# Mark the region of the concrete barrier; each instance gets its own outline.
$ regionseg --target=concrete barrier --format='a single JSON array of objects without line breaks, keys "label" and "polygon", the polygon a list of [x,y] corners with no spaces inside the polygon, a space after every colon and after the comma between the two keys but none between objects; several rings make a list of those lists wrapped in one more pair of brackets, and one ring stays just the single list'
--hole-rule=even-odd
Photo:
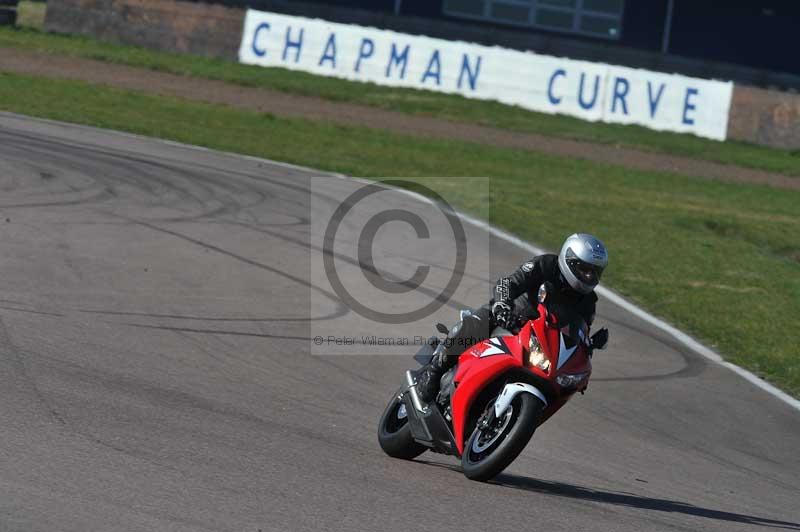
[{"label": "concrete barrier", "polygon": [[744,86],[734,85],[734,89],[730,109],[728,125],[728,138],[769,146],[788,149],[800,149],[800,95],[783,92],[767,90]]},{"label": "concrete barrier", "polygon": [[110,41],[136,45],[163,50],[236,60],[240,43],[245,11],[211,4],[180,2],[168,0],[49,0],[45,21],[45,31],[83,34]]}]

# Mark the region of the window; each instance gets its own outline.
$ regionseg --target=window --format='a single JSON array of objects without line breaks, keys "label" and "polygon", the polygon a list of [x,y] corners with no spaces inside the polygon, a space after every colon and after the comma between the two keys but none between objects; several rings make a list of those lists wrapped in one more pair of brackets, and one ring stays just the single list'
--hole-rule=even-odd
[{"label": "window", "polygon": [[495,19],[502,20],[514,23],[520,20],[528,20],[530,17],[531,8],[529,3],[525,2],[516,3],[496,1],[491,3],[490,17]]},{"label": "window", "polygon": [[444,7],[445,12],[467,16],[476,16],[483,17],[485,14],[486,0],[445,0]]},{"label": "window", "polygon": [[521,26],[529,26],[564,32],[581,34],[610,39],[620,39],[624,0],[444,0],[444,13],[452,16],[493,21]]}]

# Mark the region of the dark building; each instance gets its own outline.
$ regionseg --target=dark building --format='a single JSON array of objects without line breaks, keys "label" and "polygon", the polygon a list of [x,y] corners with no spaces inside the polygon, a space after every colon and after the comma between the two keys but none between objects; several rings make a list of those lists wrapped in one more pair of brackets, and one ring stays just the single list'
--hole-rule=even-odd
[{"label": "dark building", "polygon": [[800,47],[794,43],[795,34],[800,31],[800,0],[713,1],[709,0],[329,0],[324,2],[311,0],[220,0],[225,3],[306,16],[315,16],[338,22],[362,24],[448,39],[464,40],[586,60],[599,61],[709,78],[728,79],[742,83],[800,90]]}]

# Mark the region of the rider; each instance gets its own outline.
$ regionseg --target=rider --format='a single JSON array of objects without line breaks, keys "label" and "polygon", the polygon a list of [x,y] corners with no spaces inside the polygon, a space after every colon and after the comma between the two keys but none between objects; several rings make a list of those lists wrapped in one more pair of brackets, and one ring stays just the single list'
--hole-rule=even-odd
[{"label": "rider", "polygon": [[[608,262],[607,252],[603,242],[590,234],[576,233],[566,239],[559,254],[545,254],[538,256],[523,264],[511,275],[498,280],[493,290],[493,296],[489,304],[462,315],[462,320],[451,329],[446,340],[438,345],[430,363],[421,369],[418,379],[417,389],[421,399],[430,403],[438,393],[442,375],[457,363],[459,355],[469,346],[488,338],[497,325],[511,331],[520,320],[524,322],[537,316],[537,291],[542,284],[547,284],[549,305],[557,315],[567,312],[576,312],[589,326],[593,322],[597,297],[594,291]],[[601,347],[607,342],[608,332],[604,327],[592,337],[592,344]]]}]

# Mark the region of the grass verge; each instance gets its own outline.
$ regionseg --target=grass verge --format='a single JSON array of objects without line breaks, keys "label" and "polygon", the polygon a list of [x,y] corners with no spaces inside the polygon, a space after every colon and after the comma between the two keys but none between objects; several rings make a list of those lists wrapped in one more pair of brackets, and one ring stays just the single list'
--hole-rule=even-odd
[{"label": "grass verge", "polygon": [[540,113],[498,103],[471,100],[458,96],[411,89],[401,89],[323,77],[277,68],[266,68],[244,65],[229,61],[156,51],[143,48],[103,42],[84,37],[49,34],[31,29],[0,28],[0,46],[106,61],[201,78],[215,79],[237,84],[377,107],[409,114],[431,116],[455,121],[474,123],[510,130],[630,147],[643,150],[674,154],[790,175],[800,176],[800,151],[778,150],[735,141],[719,142],[688,135],[656,131],[641,127],[587,122],[570,117]]},{"label": "grass verge", "polygon": [[[605,277],[606,284],[714,347],[732,361],[750,369],[796,395],[800,395],[800,359],[793,334],[800,314],[800,244],[796,237],[800,223],[800,192],[757,186],[706,181],[673,174],[632,170],[615,166],[462,142],[418,138],[368,129],[271,116],[224,107],[70,82],[0,73],[0,109],[37,116],[154,136],[229,151],[276,159],[357,176],[489,176],[491,180],[491,223],[555,250],[565,235],[585,227],[605,239],[612,253],[612,264]],[[454,178],[447,200],[467,212],[482,212],[483,198],[476,198]]]}]

